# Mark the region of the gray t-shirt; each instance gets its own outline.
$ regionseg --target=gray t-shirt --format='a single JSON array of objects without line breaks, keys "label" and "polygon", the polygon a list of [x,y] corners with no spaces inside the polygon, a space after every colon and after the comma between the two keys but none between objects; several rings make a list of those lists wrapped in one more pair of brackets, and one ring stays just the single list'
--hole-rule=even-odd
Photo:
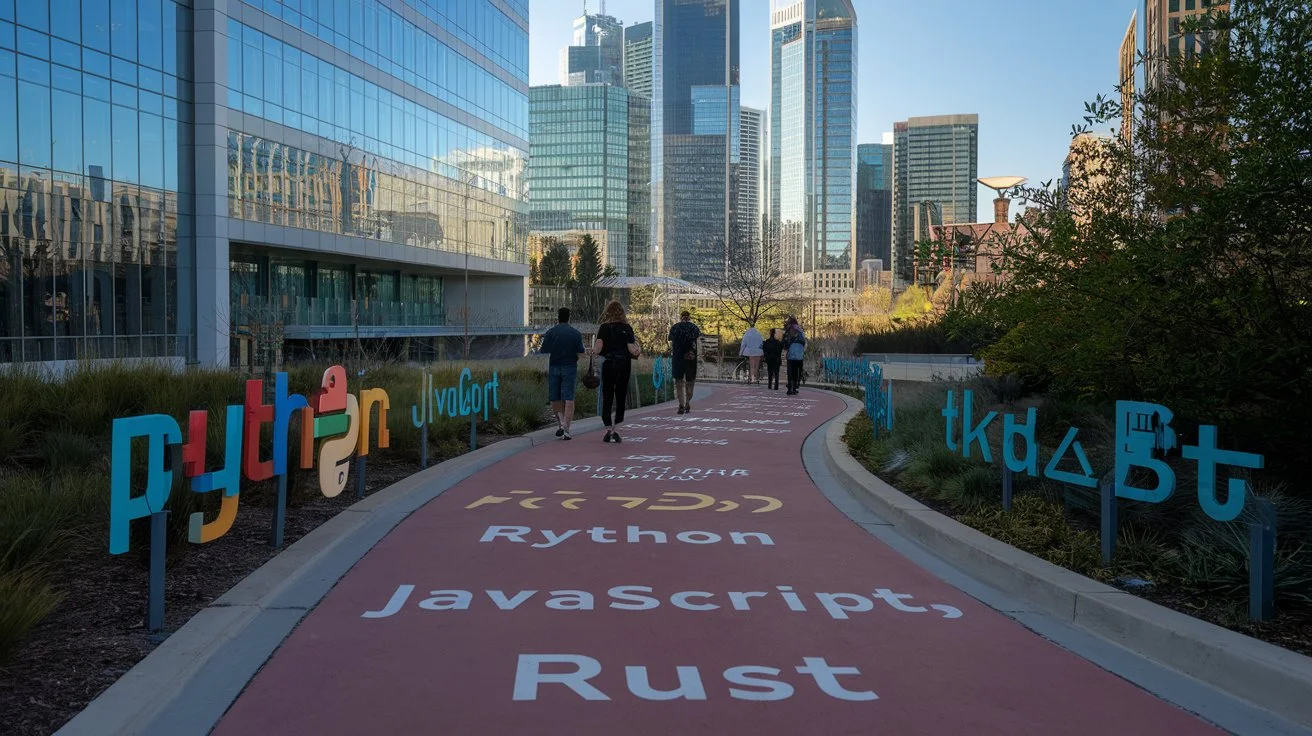
[{"label": "gray t-shirt", "polygon": [[585,352],[582,335],[578,330],[566,323],[560,323],[548,330],[544,335],[540,352],[550,354],[550,366],[577,366],[578,356]]}]

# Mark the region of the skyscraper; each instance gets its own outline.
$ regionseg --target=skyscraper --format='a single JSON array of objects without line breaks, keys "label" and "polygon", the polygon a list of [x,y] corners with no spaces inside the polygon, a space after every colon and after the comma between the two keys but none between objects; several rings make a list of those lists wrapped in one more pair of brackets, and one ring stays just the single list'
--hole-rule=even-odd
[{"label": "skyscraper", "polygon": [[911,118],[894,125],[894,165],[892,271],[897,282],[912,280],[915,267],[913,255],[916,239],[927,239],[930,225],[973,223],[977,217],[976,180],[978,176],[978,114],[965,114]]},{"label": "skyscraper", "polygon": [[772,61],[771,218],[779,223],[781,266],[792,272],[840,269],[855,270],[854,223],[856,96],[856,12],[850,0],[799,0],[788,6],[774,9],[771,16]]},{"label": "skyscraper", "polygon": [[728,255],[736,209],[732,184],[739,161],[739,0],[656,0],[653,33],[652,167],[653,239],[663,274],[703,283],[713,282],[723,277]]},{"label": "skyscraper", "polygon": [[741,107],[740,165],[736,179],[737,193],[737,209],[735,243],[741,248],[740,252],[754,259],[760,257],[762,248],[760,227],[761,203],[761,162],[764,119],[764,111],[756,108]]},{"label": "skyscraper", "polygon": [[624,32],[622,24],[614,17],[603,14],[585,14],[574,20],[572,44],[561,50],[561,62],[560,81],[563,86],[593,83],[622,85],[624,74]]},{"label": "skyscraper", "polygon": [[891,262],[893,176],[893,144],[860,144],[857,149],[857,216],[856,221],[857,263],[870,259],[881,259],[884,269],[889,269]]},{"label": "skyscraper", "polygon": [[652,51],[653,23],[649,21],[627,27],[624,31],[624,83],[633,92],[650,100],[653,93],[653,62]]},{"label": "skyscraper", "polygon": [[[631,105],[632,94],[622,86],[599,84],[537,86],[530,89],[530,156],[527,175],[530,189],[530,228],[534,234],[564,235],[590,233],[598,243],[604,264],[612,267],[621,275],[629,275],[630,239],[630,143],[633,127],[643,131],[648,125],[646,104]],[[633,202],[645,219],[646,203],[637,198]],[[645,242],[646,232],[635,235]]]},{"label": "skyscraper", "polygon": [[330,11],[315,3],[226,3],[20,0],[1,25],[23,40],[0,67],[0,209],[8,213],[0,247],[15,259],[0,259],[0,362],[159,357],[213,367],[247,364],[252,352],[282,351],[347,337],[381,347],[403,335],[412,347],[461,334],[462,312],[478,327],[522,331],[526,318],[524,232],[529,206],[522,176],[528,148],[528,10],[524,1],[467,3],[455,17],[413,0],[359,0]]},{"label": "skyscraper", "polygon": [[1185,33],[1181,27],[1183,22],[1190,18],[1213,11],[1229,11],[1229,0],[1145,0],[1145,54],[1146,58],[1145,87],[1151,90],[1164,80],[1167,74],[1167,59],[1181,55],[1191,55],[1204,51],[1207,47],[1206,34]]},{"label": "skyscraper", "polygon": [[1122,112],[1122,123],[1121,136],[1126,142],[1131,142],[1133,126],[1133,106],[1136,89],[1135,83],[1138,43],[1137,10],[1131,18],[1119,50],[1119,84],[1121,88]]}]

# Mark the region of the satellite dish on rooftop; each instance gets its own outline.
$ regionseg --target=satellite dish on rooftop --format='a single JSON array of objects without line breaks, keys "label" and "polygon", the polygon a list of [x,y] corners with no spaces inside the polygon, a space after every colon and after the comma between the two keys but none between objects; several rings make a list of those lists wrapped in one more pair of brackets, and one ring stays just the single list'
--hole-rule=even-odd
[{"label": "satellite dish on rooftop", "polygon": [[1006,191],[1021,185],[1028,181],[1027,177],[1013,176],[1000,176],[996,177],[988,177],[976,179],[980,184],[1000,192]]}]

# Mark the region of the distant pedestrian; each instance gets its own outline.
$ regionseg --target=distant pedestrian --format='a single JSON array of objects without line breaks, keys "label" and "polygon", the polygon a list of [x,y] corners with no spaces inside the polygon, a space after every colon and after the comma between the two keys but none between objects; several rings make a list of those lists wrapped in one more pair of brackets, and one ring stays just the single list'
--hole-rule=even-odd
[{"label": "distant pedestrian", "polygon": [[680,314],[681,320],[671,327],[668,338],[671,344],[671,366],[675,384],[675,391],[679,404],[678,414],[685,414],[691,411],[690,403],[693,394],[697,367],[697,354],[698,342],[701,336],[700,330],[691,320],[691,313],[685,310]]},{"label": "distant pedestrian", "polygon": [[800,325],[795,318],[790,317],[786,325],[783,343],[785,347],[788,363],[787,386],[787,395],[795,395],[799,393],[805,353],[806,337]]},{"label": "distant pedestrian", "polygon": [[759,383],[759,369],[763,352],[763,338],[753,322],[747,329],[743,336],[740,350],[740,354],[748,359],[749,367],[748,383]]},{"label": "distant pedestrian", "polygon": [[768,339],[762,343],[763,355],[767,370],[767,387],[771,390],[778,390],[780,370],[783,353],[783,344],[779,337],[780,329],[772,328]]},{"label": "distant pedestrian", "polygon": [[595,354],[603,357],[601,390],[602,394],[602,416],[606,431],[602,442],[622,442],[619,430],[624,418],[627,396],[631,374],[631,361],[641,353],[633,329],[628,323],[624,310],[619,301],[611,301],[604,309],[593,349]]},{"label": "distant pedestrian", "polygon": [[547,331],[543,336],[540,352],[550,355],[548,370],[548,392],[558,427],[555,435],[564,440],[571,440],[570,429],[574,411],[578,356],[585,352],[582,334],[569,324],[571,313],[569,309],[561,307],[558,312],[558,324]]}]

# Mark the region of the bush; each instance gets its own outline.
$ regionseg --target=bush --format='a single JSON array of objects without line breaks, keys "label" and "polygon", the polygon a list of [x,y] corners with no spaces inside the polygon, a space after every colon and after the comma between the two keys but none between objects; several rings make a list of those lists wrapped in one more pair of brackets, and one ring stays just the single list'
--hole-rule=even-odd
[{"label": "bush", "polygon": [[0,662],[5,662],[13,652],[24,635],[33,627],[55,610],[62,597],[47,584],[36,570],[21,571],[0,571],[0,601],[5,602],[0,607]]}]

